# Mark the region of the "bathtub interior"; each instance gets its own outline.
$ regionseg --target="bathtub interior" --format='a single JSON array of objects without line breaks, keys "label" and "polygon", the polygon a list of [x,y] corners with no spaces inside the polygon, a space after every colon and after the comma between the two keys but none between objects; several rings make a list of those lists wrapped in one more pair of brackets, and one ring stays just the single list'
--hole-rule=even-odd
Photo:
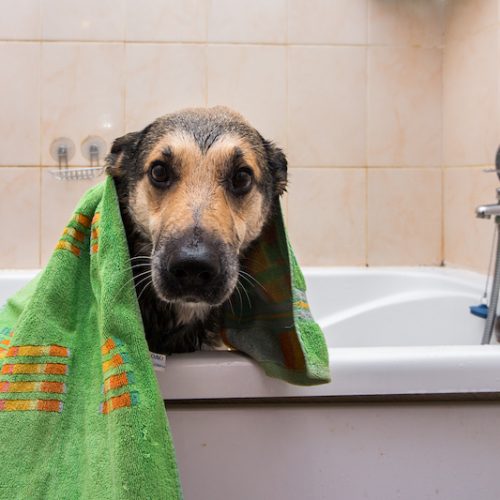
[{"label": "bathtub interior", "polygon": [[313,315],[324,331],[329,347],[423,346],[428,345],[475,345],[480,343],[485,320],[469,314],[469,306],[479,303],[485,286],[485,277],[475,273],[455,269],[439,268],[310,268],[305,271],[308,288],[308,296]]}]

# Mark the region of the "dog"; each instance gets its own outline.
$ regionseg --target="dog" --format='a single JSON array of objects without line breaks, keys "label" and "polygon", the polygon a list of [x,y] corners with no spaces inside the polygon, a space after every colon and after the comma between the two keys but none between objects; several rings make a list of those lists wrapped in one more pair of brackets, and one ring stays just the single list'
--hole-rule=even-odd
[{"label": "dog", "polygon": [[270,141],[266,140],[239,114],[225,107],[187,109],[160,117],[141,131],[129,133],[115,140],[106,159],[106,172],[114,178],[131,258],[132,269],[147,341],[151,351],[166,354],[195,351],[206,346],[216,346],[220,341],[217,332],[223,305],[235,293],[244,269],[245,252],[257,238],[271,217],[278,198],[285,192],[287,183],[287,161],[283,151]]}]

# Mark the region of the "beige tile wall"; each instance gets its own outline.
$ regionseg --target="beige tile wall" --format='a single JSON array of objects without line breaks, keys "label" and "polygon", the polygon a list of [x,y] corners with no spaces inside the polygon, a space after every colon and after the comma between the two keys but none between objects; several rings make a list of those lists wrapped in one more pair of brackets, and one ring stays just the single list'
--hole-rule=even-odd
[{"label": "beige tile wall", "polygon": [[[286,149],[290,165],[290,190],[283,202],[299,259],[306,265],[438,265],[443,262],[485,271],[492,223],[473,219],[474,204],[491,200],[496,181],[482,172],[482,166],[491,163],[498,135],[498,0],[89,0],[82,2],[63,0],[6,0],[10,17],[0,17],[0,65],[4,69],[0,97],[0,212],[10,238],[0,239],[0,267],[37,267],[45,263],[79,196],[93,183],[58,182],[48,173],[54,162],[48,153],[51,142],[61,136],[71,137],[77,148],[74,165],[85,165],[79,146],[88,135],[102,136],[109,146],[114,137],[141,128],[158,115],[187,106],[225,104],[240,110],[264,135]],[[34,237],[26,248],[26,233]]]},{"label": "beige tile wall", "polygon": [[493,167],[496,150],[500,143],[500,127],[499,34],[499,0],[452,0],[447,6],[445,18],[445,36],[443,54],[443,162],[444,252],[446,265],[471,268],[485,273],[487,269],[494,225],[492,221],[475,219],[474,208],[480,204],[495,202],[495,190],[500,184],[494,173],[483,173],[486,167]]}]

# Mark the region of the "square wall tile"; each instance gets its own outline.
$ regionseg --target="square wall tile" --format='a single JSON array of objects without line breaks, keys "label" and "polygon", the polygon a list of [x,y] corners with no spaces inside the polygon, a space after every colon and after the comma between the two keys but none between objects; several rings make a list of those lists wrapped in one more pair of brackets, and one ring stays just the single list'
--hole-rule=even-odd
[{"label": "square wall tile", "polygon": [[368,220],[367,224],[368,264],[372,266],[424,265],[440,265],[442,260],[441,222],[442,214],[441,169],[394,169],[368,169]]},{"label": "square wall tile", "polygon": [[286,43],[286,28],[287,0],[211,0],[208,15],[208,42],[270,43]]},{"label": "square wall tile", "polygon": [[38,268],[40,255],[40,168],[16,168],[2,167],[0,171],[0,213],[2,220],[2,232],[3,236],[0,240],[0,268]]},{"label": "square wall tile", "polygon": [[444,165],[451,166],[488,164],[493,161],[499,140],[498,87],[499,74],[498,65],[499,58],[498,49],[498,28],[492,28],[477,35],[471,36],[466,39],[446,44],[444,51],[443,78],[443,149]]},{"label": "square wall tile", "polygon": [[427,0],[423,1],[407,0],[370,0],[369,11],[369,44],[429,47],[441,47],[443,42],[443,24],[445,4],[442,0]]},{"label": "square wall tile", "polygon": [[[61,235],[68,222],[71,218],[78,202],[85,192],[93,186],[104,180],[104,177],[99,177],[91,180],[71,181],[60,181],[54,178],[49,172],[49,168],[42,168],[41,179],[41,265],[45,266],[50,258]],[[37,212],[40,210],[37,206]]]},{"label": "square wall tile", "polygon": [[0,43],[0,65],[3,69],[0,97],[0,108],[1,112],[0,125],[1,144],[0,149],[0,164],[7,165],[39,165],[40,161],[40,45],[36,43]]},{"label": "square wall tile", "polygon": [[321,266],[336,265],[365,265],[365,208],[365,169],[345,168],[310,168],[291,168],[290,173],[290,182],[288,192],[288,227],[294,250],[301,265]]},{"label": "square wall tile", "polygon": [[366,49],[362,47],[289,47],[288,90],[288,138],[290,162],[296,166],[365,166],[365,142],[366,62]]},{"label": "square wall tile", "polygon": [[56,43],[42,45],[42,157],[44,165],[52,165],[56,162],[50,157],[50,146],[53,140],[59,137],[68,137],[76,144],[76,156],[69,162],[73,165],[87,165],[88,161],[81,155],[81,144],[90,134],[102,137],[109,148],[113,140],[124,133],[124,79],[125,57],[123,44],[99,44]]},{"label": "square wall tile", "polygon": [[208,46],[208,106],[222,104],[235,109],[244,115],[253,126],[257,128],[266,139],[275,141],[282,147],[286,147],[286,125],[287,121],[286,106],[286,51],[285,47],[269,46],[229,46],[225,45],[215,46]]},{"label": "square wall tile", "polygon": [[3,12],[9,14],[0,16],[0,39],[5,40],[39,40],[41,31],[40,26],[40,0],[2,0],[1,5]]},{"label": "square wall tile", "polygon": [[478,33],[486,28],[490,27],[497,24],[499,19],[498,16],[499,11],[498,0],[448,0],[445,4],[445,16],[444,23],[445,45],[453,39],[460,39]]},{"label": "square wall tile", "polygon": [[57,0],[41,0],[42,36],[44,40],[60,40],[123,41],[125,34],[125,8],[122,0],[91,0],[79,1]]},{"label": "square wall tile", "polygon": [[205,42],[207,37],[207,12],[209,0],[124,0],[126,4],[126,40],[131,41],[158,41],[181,42]]},{"label": "square wall tile", "polygon": [[127,44],[126,51],[126,127],[129,131],[141,129],[149,123],[160,116],[173,112],[185,107],[193,107],[206,106],[206,48],[198,45],[177,45]]},{"label": "square wall tile", "polygon": [[368,0],[289,0],[288,7],[288,43],[293,44],[366,44],[366,35]]},{"label": "square wall tile", "polygon": [[441,51],[437,49],[382,47],[370,47],[368,51],[368,98],[367,155],[368,165],[385,166],[441,166],[441,115],[442,69]]},{"label": "square wall tile", "polygon": [[476,206],[495,202],[495,190],[498,186],[498,180],[495,174],[489,173],[484,173],[482,168],[446,168],[444,176],[444,251],[446,264],[472,269],[484,274],[487,273],[495,222],[491,219],[477,219],[475,215]]}]

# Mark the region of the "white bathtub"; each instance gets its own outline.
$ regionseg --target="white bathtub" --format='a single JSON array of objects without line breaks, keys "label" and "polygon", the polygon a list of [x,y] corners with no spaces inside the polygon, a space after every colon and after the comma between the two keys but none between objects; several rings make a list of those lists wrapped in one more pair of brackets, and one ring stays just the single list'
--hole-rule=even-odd
[{"label": "white bathtub", "polygon": [[[202,352],[172,357],[160,381],[165,396],[168,400],[238,398],[309,397],[460,394],[464,397],[476,397],[481,393],[500,392],[500,346],[480,346],[485,321],[470,314],[468,306],[479,303],[484,286],[484,277],[470,272],[440,268],[376,269],[306,269],[311,309],[324,331],[329,345],[332,383],[316,387],[297,387],[266,377],[252,361],[233,353],[219,352]],[[178,381],[174,386],[168,382],[174,379]]]},{"label": "white bathtub", "polygon": [[[186,500],[259,499],[421,500],[426,498],[495,500],[500,498],[500,481],[496,468],[500,450],[500,345],[479,346],[485,320],[471,316],[467,307],[480,301],[484,284],[483,276],[468,272],[438,268],[342,269],[308,269],[306,273],[312,310],[327,335],[333,382],[317,387],[297,387],[266,377],[255,363],[233,352],[201,352],[169,357],[166,370],[158,373],[173,433]],[[5,272],[0,275],[0,301],[27,280],[33,273]]]}]

